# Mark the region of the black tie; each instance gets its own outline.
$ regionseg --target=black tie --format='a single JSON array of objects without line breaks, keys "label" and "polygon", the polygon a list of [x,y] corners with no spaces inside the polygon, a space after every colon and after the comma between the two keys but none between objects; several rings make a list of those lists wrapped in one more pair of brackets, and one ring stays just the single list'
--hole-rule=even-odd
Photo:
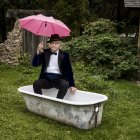
[{"label": "black tie", "polygon": [[57,55],[57,53],[55,52],[49,52],[52,54]]}]

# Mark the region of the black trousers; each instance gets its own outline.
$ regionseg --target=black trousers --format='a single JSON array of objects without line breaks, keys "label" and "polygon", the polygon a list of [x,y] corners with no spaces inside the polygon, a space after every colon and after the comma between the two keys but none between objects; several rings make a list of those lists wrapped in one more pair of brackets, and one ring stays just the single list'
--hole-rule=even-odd
[{"label": "black trousers", "polygon": [[49,89],[54,87],[58,89],[59,90],[57,96],[57,98],[62,99],[63,99],[66,94],[69,87],[69,85],[67,81],[65,79],[61,78],[59,79],[52,80],[44,79],[39,79],[34,82],[33,85],[34,92],[38,94],[42,94],[41,88],[42,89]]}]

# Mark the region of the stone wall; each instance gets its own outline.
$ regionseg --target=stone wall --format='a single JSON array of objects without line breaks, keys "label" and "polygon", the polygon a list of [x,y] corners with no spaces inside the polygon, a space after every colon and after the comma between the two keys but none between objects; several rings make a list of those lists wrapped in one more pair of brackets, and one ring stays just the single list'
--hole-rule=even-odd
[{"label": "stone wall", "polygon": [[3,43],[0,44],[0,62],[12,65],[18,65],[19,63],[20,51],[21,53],[22,47],[22,31],[20,27],[19,28],[18,20],[15,24],[14,29],[10,32],[8,33],[7,40]]}]

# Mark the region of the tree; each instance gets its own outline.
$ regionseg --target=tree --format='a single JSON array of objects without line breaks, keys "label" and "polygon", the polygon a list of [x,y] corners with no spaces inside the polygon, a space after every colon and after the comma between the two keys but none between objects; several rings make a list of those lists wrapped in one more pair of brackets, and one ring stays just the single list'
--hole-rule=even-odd
[{"label": "tree", "polygon": [[2,40],[2,42],[6,40],[7,39],[6,34],[6,27],[5,16],[5,12],[6,2],[8,1],[4,0],[0,2],[0,28]]},{"label": "tree", "polygon": [[[2,42],[6,40],[7,39],[6,34],[6,15],[7,9],[45,9],[45,8],[50,6],[48,6],[49,4],[48,5],[47,0],[17,0],[19,1],[15,0],[0,0],[0,28],[1,38]],[[8,25],[9,27],[9,24]]]},{"label": "tree", "polygon": [[79,35],[80,35],[80,31],[82,27],[82,25],[86,20],[87,22],[87,20],[89,16],[89,5],[88,0],[75,0],[77,1],[73,0],[59,0],[57,4],[54,7],[54,11],[56,16],[64,22],[72,29],[74,30],[72,31],[76,31],[72,34]]}]

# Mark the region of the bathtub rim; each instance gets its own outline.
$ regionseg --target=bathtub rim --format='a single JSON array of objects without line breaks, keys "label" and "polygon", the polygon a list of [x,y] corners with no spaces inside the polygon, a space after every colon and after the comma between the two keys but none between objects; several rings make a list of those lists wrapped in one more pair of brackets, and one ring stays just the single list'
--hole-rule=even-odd
[{"label": "bathtub rim", "polygon": [[84,92],[88,94],[92,94],[100,96],[102,96],[103,99],[99,99],[96,101],[90,102],[92,101],[88,102],[79,102],[71,101],[60,99],[54,97],[43,95],[38,94],[28,91],[24,91],[23,88],[28,87],[33,85],[26,85],[28,86],[23,86],[18,88],[18,91],[22,94],[27,94],[33,96],[39,97],[45,99],[47,99],[60,102],[67,104],[74,105],[83,105],[81,106],[86,105],[91,105],[104,102],[109,99],[108,98],[106,95],[99,93],[91,92],[87,91],[77,90],[77,92]]}]

